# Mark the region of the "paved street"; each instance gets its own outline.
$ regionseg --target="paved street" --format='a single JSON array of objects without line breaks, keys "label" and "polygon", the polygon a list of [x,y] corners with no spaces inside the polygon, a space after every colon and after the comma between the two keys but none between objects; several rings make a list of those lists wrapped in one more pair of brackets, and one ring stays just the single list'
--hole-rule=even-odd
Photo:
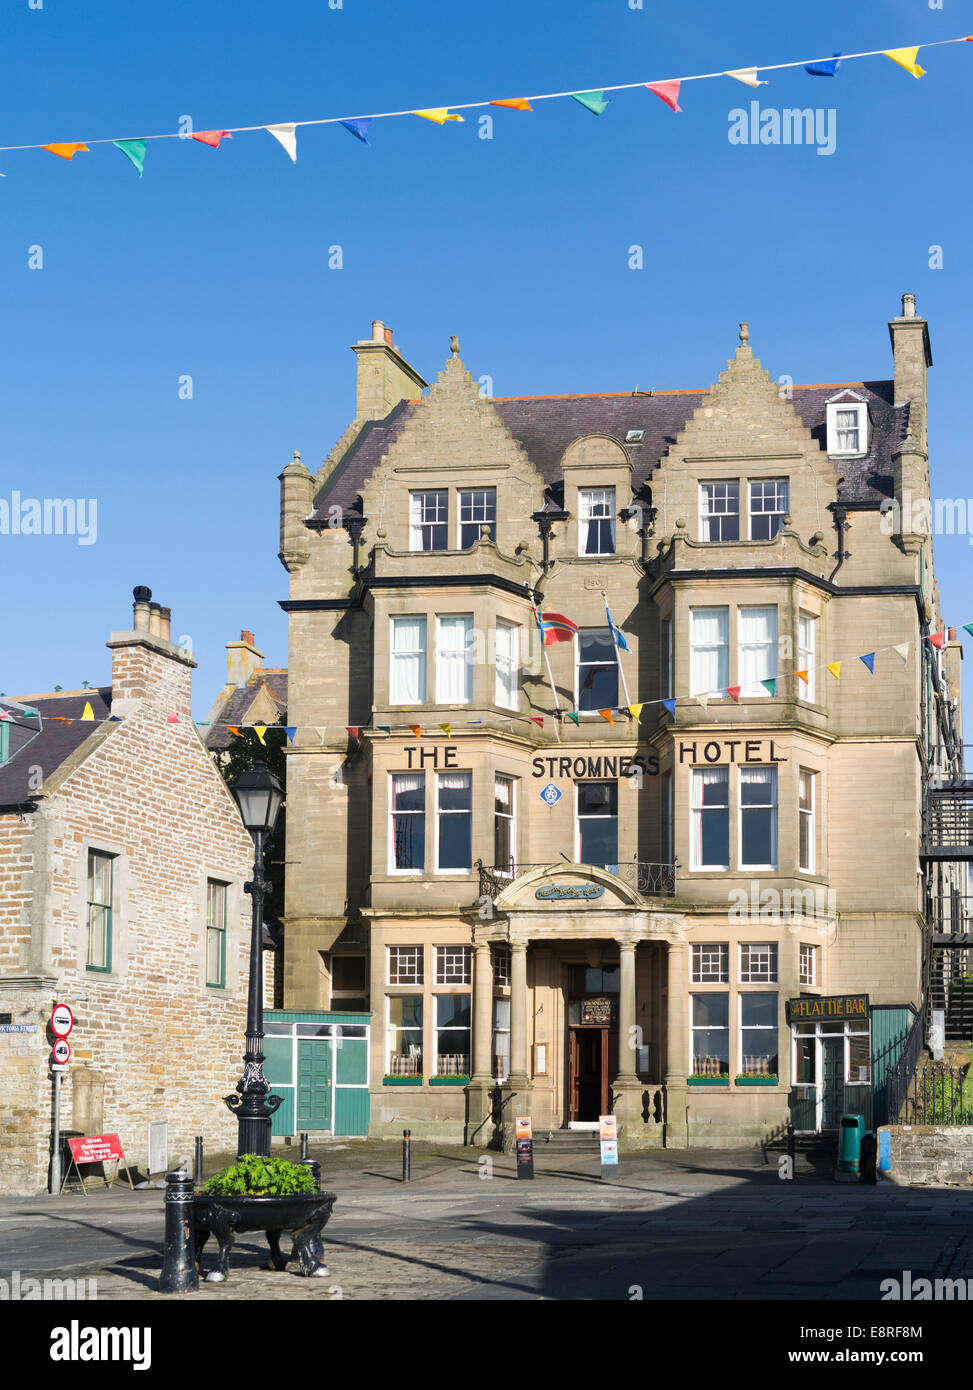
[{"label": "paved street", "polygon": [[[323,1162],[324,1186],[339,1197],[325,1234],[329,1278],[308,1280],[266,1269],[266,1246],[258,1235],[237,1238],[226,1285],[201,1284],[199,1293],[175,1296],[198,1301],[241,1298],[427,1300],[636,1299],[880,1299],[880,1281],[911,1269],[912,1277],[973,1277],[973,1190],[843,1186],[800,1162],[793,1182],[777,1178],[777,1156],[713,1152],[622,1160],[617,1183],[603,1183],[596,1160],[566,1155],[555,1168],[541,1145],[534,1182],[518,1181],[511,1157],[416,1146],[411,1185],[402,1185],[399,1146],[352,1142],[311,1151]],[[164,1299],[157,1291],[163,1236],[162,1192],[125,1190],[99,1195],[0,1199],[0,1275],[96,1277],[98,1299]],[[210,1243],[203,1268],[211,1268],[215,1250]]]}]

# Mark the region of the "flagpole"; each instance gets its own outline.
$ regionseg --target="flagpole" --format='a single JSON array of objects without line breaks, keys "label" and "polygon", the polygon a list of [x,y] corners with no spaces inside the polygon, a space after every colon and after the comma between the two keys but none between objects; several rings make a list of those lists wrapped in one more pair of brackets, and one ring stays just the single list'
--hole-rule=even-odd
[{"label": "flagpole", "polygon": [[544,631],[533,594],[531,592],[531,604],[541,641],[548,676],[556,713],[554,720],[555,731],[557,742],[561,743],[559,731],[560,715],[560,708],[549,660],[546,643],[544,639]]},{"label": "flagpole", "polygon": [[602,590],[602,596],[605,601],[606,615],[608,619],[610,633],[616,657],[616,664],[625,696],[626,708],[631,704],[627,683],[620,660],[620,655],[615,634],[615,628],[608,608],[606,591]]}]

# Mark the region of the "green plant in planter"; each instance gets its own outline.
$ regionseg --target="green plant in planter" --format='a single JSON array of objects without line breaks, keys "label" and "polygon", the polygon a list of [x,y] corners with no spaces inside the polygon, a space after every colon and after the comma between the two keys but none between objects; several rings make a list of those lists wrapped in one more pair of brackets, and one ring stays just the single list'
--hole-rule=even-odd
[{"label": "green plant in planter", "polygon": [[314,1178],[310,1169],[281,1158],[267,1158],[249,1154],[242,1156],[237,1163],[222,1170],[207,1181],[204,1190],[208,1196],[290,1196],[315,1191]]}]

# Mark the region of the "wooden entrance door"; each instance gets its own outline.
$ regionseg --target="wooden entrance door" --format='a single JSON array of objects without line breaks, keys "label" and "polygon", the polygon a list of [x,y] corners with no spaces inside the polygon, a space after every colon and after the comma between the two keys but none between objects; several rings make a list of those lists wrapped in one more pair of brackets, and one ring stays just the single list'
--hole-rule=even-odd
[{"label": "wooden entrance door", "polygon": [[610,1078],[617,1073],[617,1058],[618,1046],[617,1031],[608,1027],[582,1026],[569,1029],[569,1116],[572,1121],[596,1121],[600,1115],[609,1113],[610,1099]]}]

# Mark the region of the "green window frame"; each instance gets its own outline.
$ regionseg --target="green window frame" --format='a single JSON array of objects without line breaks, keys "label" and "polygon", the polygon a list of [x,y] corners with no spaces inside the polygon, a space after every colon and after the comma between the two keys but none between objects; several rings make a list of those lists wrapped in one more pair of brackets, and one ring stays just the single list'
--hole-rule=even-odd
[{"label": "green window frame", "polygon": [[99,973],[109,973],[112,967],[113,855],[89,849],[87,871],[87,906],[86,915],[87,937],[86,970]]},{"label": "green window frame", "polygon": [[213,988],[226,988],[226,923],[227,883],[207,878],[206,927],[206,985]]}]

